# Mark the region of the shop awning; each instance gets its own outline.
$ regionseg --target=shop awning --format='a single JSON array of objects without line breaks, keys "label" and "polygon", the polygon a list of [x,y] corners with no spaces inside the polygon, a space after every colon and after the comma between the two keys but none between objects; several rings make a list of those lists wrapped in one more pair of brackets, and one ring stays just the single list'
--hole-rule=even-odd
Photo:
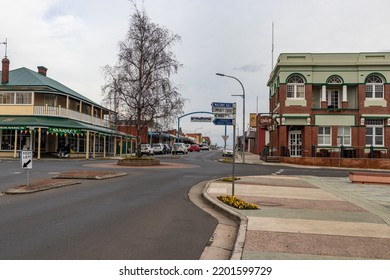
[{"label": "shop awning", "polygon": [[18,129],[23,130],[29,128],[46,128],[52,130],[58,130],[64,132],[65,130],[80,131],[89,131],[101,133],[108,135],[115,135],[127,137],[135,137],[112,129],[108,128],[85,123],[71,119],[55,117],[41,116],[0,116],[0,129],[11,129],[13,130]]}]

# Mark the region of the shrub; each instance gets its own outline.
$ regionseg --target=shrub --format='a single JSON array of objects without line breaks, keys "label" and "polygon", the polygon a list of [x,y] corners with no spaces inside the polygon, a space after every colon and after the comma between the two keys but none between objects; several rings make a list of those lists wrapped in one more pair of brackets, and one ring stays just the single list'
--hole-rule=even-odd
[{"label": "shrub", "polygon": [[236,196],[232,196],[229,195],[225,196],[218,196],[217,198],[224,203],[235,208],[240,209],[248,210],[249,209],[259,209],[259,207],[255,204],[250,204],[240,199],[239,200]]}]

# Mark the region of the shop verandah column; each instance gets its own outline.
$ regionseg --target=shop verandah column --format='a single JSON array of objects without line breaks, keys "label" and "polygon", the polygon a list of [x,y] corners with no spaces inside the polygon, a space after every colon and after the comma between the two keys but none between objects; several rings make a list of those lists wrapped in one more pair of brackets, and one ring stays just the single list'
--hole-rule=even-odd
[{"label": "shop verandah column", "polygon": [[86,139],[86,159],[89,159],[89,153],[90,145],[89,140],[90,142],[90,137],[89,130],[87,130]]},{"label": "shop verandah column", "polygon": [[38,128],[38,152],[37,159],[39,160],[41,157],[41,128]]},{"label": "shop verandah column", "polygon": [[15,129],[15,133],[14,148],[14,158],[18,157],[17,156],[17,142],[18,130]]}]

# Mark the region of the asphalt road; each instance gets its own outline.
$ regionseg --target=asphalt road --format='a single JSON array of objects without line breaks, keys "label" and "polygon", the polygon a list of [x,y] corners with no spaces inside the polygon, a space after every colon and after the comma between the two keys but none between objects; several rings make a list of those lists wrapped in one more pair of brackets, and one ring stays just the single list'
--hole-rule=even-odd
[{"label": "asphalt road", "polygon": [[[0,259],[76,259],[107,259],[198,259],[217,225],[217,221],[194,205],[188,198],[188,192],[191,187],[199,182],[231,175],[231,165],[217,162],[221,152],[213,151],[196,153],[192,153],[179,159],[160,159],[164,162],[183,164],[187,167],[158,169],[154,168],[123,169],[119,171],[129,172],[127,176],[101,181],[83,181],[82,184],[25,195],[0,195]],[[106,166],[87,166],[92,163],[110,164],[111,161],[42,160],[35,161],[30,176],[32,180],[49,177],[58,172],[74,170],[113,170]],[[312,169],[284,167],[271,165],[236,165],[236,175],[262,175],[275,173],[289,175],[304,174],[318,176],[346,176],[346,171],[335,169]],[[0,190],[25,182],[25,171],[21,171],[20,162],[3,160],[0,164]]]}]

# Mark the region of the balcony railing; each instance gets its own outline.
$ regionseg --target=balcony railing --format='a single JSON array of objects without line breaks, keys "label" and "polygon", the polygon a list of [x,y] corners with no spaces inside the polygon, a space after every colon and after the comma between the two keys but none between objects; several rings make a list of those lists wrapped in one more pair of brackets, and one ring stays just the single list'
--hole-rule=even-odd
[{"label": "balcony railing", "polygon": [[60,107],[50,106],[34,106],[34,115],[47,116],[51,116],[64,117],[84,122],[89,124],[96,125],[109,128],[113,125],[107,120],[102,119],[76,111],[73,110]]}]

